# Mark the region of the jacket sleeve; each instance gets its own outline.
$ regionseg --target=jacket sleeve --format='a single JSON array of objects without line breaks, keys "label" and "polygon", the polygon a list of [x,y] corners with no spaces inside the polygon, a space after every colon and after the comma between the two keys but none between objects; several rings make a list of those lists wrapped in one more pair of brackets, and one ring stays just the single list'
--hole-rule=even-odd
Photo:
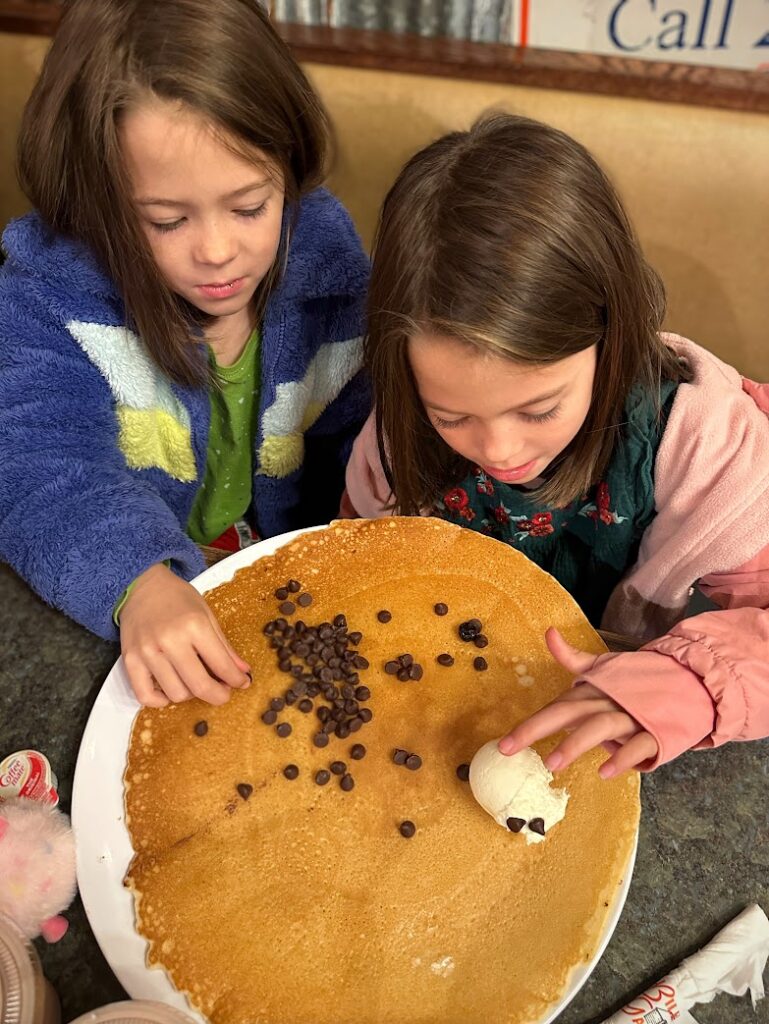
[{"label": "jacket sleeve", "polygon": [[377,444],[374,413],[372,411],[354,442],[346,473],[346,501],[343,505],[343,514],[347,517],[357,516],[370,519],[384,517],[392,514],[391,505],[393,497],[382,466]]},{"label": "jacket sleeve", "polygon": [[723,610],[710,611],[681,621],[666,635],[646,645],[640,652],[604,656],[581,680],[591,683],[625,709],[656,738],[659,746],[658,757],[640,767],[648,771],[688,750],[715,747],[732,740],[749,740],[769,737],[769,547],[748,563],[734,572],[711,575],[701,581],[702,590],[721,605]]},{"label": "jacket sleeve", "polygon": [[118,425],[110,390],[96,368],[59,326],[35,317],[27,308],[18,311],[18,337],[12,337],[7,325],[0,336],[0,557],[9,563],[43,599],[105,639],[117,639],[119,633],[111,617],[115,603],[132,580],[151,565],[168,559],[176,572],[189,580],[205,567],[201,555],[167,504],[150,484],[129,471],[118,446]]}]

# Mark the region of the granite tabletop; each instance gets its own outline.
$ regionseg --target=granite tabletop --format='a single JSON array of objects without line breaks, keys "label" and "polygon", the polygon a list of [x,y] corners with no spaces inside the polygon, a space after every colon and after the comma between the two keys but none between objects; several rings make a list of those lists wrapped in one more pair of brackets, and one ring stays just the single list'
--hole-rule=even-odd
[{"label": "granite tabletop", "polygon": [[[689,754],[643,778],[643,809],[636,865],[624,912],[604,956],[580,993],[558,1020],[558,1024],[596,1024],[699,947],[748,904],[756,902],[769,911],[769,741],[730,745],[713,752]],[[117,646],[98,639],[42,603],[8,568],[0,565],[0,757],[23,747],[45,752],[59,778],[62,809],[68,812],[78,747],[91,707],[118,653]],[[38,944],[44,968],[61,998],[64,1022],[100,1005],[127,997],[100,952],[79,899],[67,913],[71,929],[57,945]],[[769,1021],[769,999],[752,1009],[750,998],[720,997],[694,1011],[699,1024],[744,1024]]]}]

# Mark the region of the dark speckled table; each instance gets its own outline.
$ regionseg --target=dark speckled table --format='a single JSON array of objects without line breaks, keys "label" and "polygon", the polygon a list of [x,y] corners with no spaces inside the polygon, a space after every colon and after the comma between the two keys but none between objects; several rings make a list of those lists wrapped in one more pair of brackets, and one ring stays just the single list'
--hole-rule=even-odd
[{"label": "dark speckled table", "polygon": [[[724,924],[749,903],[756,902],[769,910],[769,742],[731,745],[714,752],[688,755],[644,778],[642,823],[636,866],[624,913],[602,961],[572,1005],[558,1019],[560,1024],[596,1024],[710,938]],[[62,808],[68,812],[78,744],[94,700],[118,652],[116,646],[99,640],[40,602],[11,571],[0,565],[0,756],[28,746],[45,752],[59,776]],[[71,929],[57,946],[39,946],[46,972],[61,996],[65,1022],[99,1005],[126,997],[102,956],[78,900],[68,913]],[[769,999],[753,1011],[749,998],[721,997],[694,1012],[699,1024],[744,1024],[769,1021]]]}]

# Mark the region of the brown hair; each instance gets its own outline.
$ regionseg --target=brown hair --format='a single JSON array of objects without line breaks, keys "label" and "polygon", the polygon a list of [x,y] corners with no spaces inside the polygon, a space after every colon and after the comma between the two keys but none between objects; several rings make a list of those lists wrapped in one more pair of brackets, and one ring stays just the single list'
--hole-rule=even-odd
[{"label": "brown hair", "polygon": [[410,515],[433,505],[446,487],[458,482],[473,468],[444,442],[433,427],[420,400],[408,357],[408,338],[418,333],[440,334],[524,364],[546,365],[597,344],[598,354],[593,397],[585,423],[537,497],[551,504],[565,505],[587,491],[604,472],[616,441],[629,388],[640,382],[658,399],[661,379],[682,376],[675,356],[658,336],[665,307],[663,284],[643,257],[622,205],[607,177],[584,147],[559,130],[522,117],[495,113],[478,121],[470,131],[449,133],[414,156],[403,169],[384,202],[374,246],[366,356],[375,391],[377,436],[383,463],[400,513]]},{"label": "brown hair", "polygon": [[[255,147],[263,151],[284,177],[287,205],[323,180],[329,124],[319,99],[257,0],[72,0],[67,7],[24,113],[18,144],[18,174],[23,190],[51,228],[85,243],[106,269],[121,292],[129,319],[160,369],[182,384],[201,384],[208,371],[193,341],[197,327],[211,320],[171,291],[159,273],[135,211],[119,146],[120,114],[147,94],[187,104],[211,122],[227,144],[253,159]],[[287,245],[285,226],[277,260],[257,291],[256,304],[260,313],[281,269]]]}]

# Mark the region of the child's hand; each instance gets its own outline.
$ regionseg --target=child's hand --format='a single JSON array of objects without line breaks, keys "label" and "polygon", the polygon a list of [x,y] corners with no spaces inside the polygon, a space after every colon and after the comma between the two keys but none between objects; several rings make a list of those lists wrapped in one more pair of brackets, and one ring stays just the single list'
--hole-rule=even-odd
[{"label": "child's hand", "polygon": [[121,647],[126,670],[137,699],[144,705],[158,707],[187,700],[194,696],[213,704],[223,704],[229,699],[231,688],[242,688],[250,684],[249,666],[230,646],[213,614],[201,595],[188,583],[178,577],[163,565],[156,565],[139,576],[120,614]]},{"label": "child's hand", "polygon": [[[600,744],[613,753],[598,770],[602,778],[609,778],[636,766],[657,755],[659,746],[653,736],[615,702],[589,683],[581,683],[541,709],[499,741],[499,750],[505,754],[512,754],[536,741],[562,731],[571,733],[543,760],[548,770],[564,769],[582,754]],[[599,656],[573,649],[554,628],[546,633],[547,644],[556,661],[577,676],[592,669]]]}]

